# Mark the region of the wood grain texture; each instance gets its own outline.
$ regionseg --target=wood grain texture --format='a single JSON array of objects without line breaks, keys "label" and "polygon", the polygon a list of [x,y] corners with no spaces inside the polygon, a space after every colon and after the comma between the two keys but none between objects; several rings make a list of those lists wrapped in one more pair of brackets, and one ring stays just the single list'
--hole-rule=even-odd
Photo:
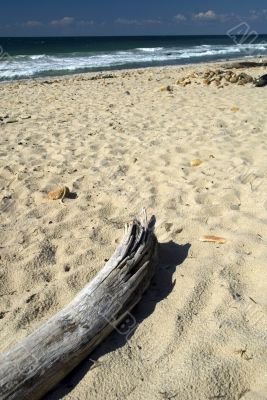
[{"label": "wood grain texture", "polygon": [[40,399],[58,383],[102,342],[113,329],[126,317],[129,312],[140,300],[154,273],[157,262],[157,241],[154,234],[155,216],[148,222],[144,212],[143,219],[134,221],[128,228],[122,241],[113,255],[98,274],[75,298],[71,303],[13,348],[0,357],[0,400],[8,399],[33,400]]}]

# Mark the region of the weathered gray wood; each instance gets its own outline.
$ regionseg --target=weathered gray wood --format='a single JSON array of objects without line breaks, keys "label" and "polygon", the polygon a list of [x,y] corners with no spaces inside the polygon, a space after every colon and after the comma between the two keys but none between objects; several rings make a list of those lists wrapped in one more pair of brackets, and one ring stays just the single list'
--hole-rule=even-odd
[{"label": "weathered gray wood", "polygon": [[222,67],[225,68],[229,69],[236,68],[234,69],[250,68],[261,67],[265,67],[267,66],[267,62],[262,60],[262,62],[247,61],[243,61],[231,63],[223,64]]},{"label": "weathered gray wood", "polygon": [[155,217],[148,222],[144,212],[144,219],[140,221],[135,219],[128,229],[123,240],[113,255],[96,277],[83,289],[69,305],[26,338],[0,357],[0,399],[36,400],[41,398],[59,382],[91,352],[126,316],[130,316],[129,312],[140,300],[154,273],[157,260],[157,242],[154,232]]}]

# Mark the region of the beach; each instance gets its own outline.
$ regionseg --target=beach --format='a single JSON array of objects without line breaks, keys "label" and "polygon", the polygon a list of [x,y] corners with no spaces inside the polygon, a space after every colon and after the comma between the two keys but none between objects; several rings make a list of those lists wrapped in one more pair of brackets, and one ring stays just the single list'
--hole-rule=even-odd
[{"label": "beach", "polygon": [[[192,399],[196,400],[217,399],[264,400],[267,392],[267,292],[266,288],[267,230],[267,133],[266,88],[255,87],[252,83],[241,85],[231,83],[226,85],[204,84],[202,75],[191,79],[189,84],[177,84],[177,80],[190,75],[223,68],[222,63],[136,69],[1,83],[0,114],[1,148],[0,152],[1,218],[0,352],[6,351],[69,303],[74,297],[97,273],[113,253],[122,236],[124,225],[138,215],[143,207],[157,218],[156,233],[160,246],[158,271],[142,300],[132,312],[136,320],[136,327],[127,340],[115,331],[82,365],[45,398],[55,400],[102,399]],[[71,195],[62,200],[48,200],[48,192],[64,185],[69,188]],[[266,73],[266,67],[259,66],[235,71],[257,77]],[[226,239],[222,244],[199,241],[203,235],[213,235]],[[191,166],[192,160],[199,160],[196,166]]]}]

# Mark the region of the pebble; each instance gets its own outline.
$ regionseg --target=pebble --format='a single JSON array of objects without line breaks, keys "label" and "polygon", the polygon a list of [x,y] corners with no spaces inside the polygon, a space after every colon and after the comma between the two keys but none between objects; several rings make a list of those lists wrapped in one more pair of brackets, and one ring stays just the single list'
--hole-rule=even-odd
[{"label": "pebble", "polygon": [[230,109],[232,112],[236,112],[240,110],[238,107],[233,107]]},{"label": "pebble", "polygon": [[234,76],[230,78],[229,81],[231,83],[237,83],[238,79],[237,76]]},{"label": "pebble", "polygon": [[169,86],[162,86],[160,89],[160,91],[163,91],[161,92],[165,91],[172,92],[173,91],[172,87],[168,85]]},{"label": "pebble", "polygon": [[202,161],[199,159],[192,159],[190,163],[192,167],[194,167],[198,166],[202,164]]}]

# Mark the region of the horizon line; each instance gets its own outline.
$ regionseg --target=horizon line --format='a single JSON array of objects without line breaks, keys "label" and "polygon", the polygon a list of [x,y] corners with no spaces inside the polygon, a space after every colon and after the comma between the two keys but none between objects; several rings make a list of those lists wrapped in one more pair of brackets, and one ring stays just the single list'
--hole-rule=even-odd
[{"label": "horizon line", "polygon": [[[48,35],[26,36],[0,36],[0,40],[2,38],[79,38],[86,37],[97,38],[101,37],[105,38],[130,37],[182,37],[203,36],[224,36],[228,37],[227,33],[223,34],[164,34],[136,35],[55,35]],[[258,33],[259,36],[263,36],[267,35],[267,31],[266,33]],[[244,36],[241,34],[234,35],[238,37],[240,37]]]}]

